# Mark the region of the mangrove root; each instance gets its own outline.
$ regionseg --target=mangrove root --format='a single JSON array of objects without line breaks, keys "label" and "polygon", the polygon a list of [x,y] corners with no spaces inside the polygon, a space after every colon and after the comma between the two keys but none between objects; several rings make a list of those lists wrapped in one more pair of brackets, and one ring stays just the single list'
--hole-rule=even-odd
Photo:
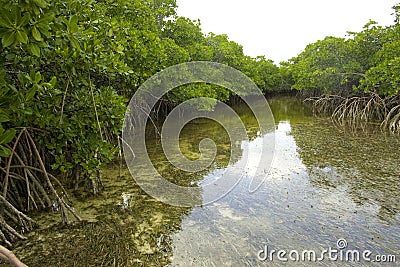
[{"label": "mangrove root", "polygon": [[70,205],[68,194],[56,177],[47,172],[45,164],[41,155],[40,151],[27,128],[22,128],[15,140],[12,147],[9,146],[11,153],[7,160],[1,162],[0,169],[0,241],[11,247],[13,240],[25,239],[24,233],[30,231],[36,225],[35,221],[26,215],[27,211],[42,209],[55,209],[60,211],[62,218],[62,222],[66,224],[70,224],[69,214],[72,214],[76,220],[81,221],[79,216]]},{"label": "mangrove root", "polygon": [[27,267],[27,265],[26,265],[19,260],[14,254],[13,252],[4,247],[0,245],[0,259],[10,263],[17,267]]},{"label": "mangrove root", "polygon": [[354,127],[359,126],[366,122],[372,122],[376,121],[381,123],[381,127],[388,129],[393,132],[400,132],[400,100],[399,96],[386,97],[382,97],[376,93],[369,93],[368,95],[360,96],[345,97],[338,95],[327,95],[327,94],[317,97],[311,97],[304,100],[306,102],[312,102],[314,113],[321,113],[330,114],[333,120],[338,124],[342,126],[349,124]]}]

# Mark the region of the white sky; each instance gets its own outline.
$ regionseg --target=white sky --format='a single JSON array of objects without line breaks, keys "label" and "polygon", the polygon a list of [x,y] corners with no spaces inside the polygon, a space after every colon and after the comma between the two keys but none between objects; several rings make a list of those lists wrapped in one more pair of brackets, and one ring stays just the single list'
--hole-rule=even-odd
[{"label": "white sky", "polygon": [[295,56],[304,49],[306,45],[328,36],[346,37],[346,31],[360,31],[365,24],[371,19],[376,21],[381,25],[391,25],[394,20],[392,8],[399,0],[276,0],[178,0],[178,15],[187,17],[191,19],[200,19],[202,28],[204,33],[212,32],[218,34],[226,33],[234,41],[243,45],[245,54],[254,57],[258,55],[264,55],[277,63]]}]

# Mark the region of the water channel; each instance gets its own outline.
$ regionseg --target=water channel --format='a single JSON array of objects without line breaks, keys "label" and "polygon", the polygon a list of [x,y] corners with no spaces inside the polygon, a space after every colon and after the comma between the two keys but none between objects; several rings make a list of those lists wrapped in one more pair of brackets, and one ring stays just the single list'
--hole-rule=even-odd
[{"label": "water channel", "polygon": [[[74,205],[87,223],[64,227],[59,225],[57,216],[53,213],[38,214],[34,216],[40,223],[39,229],[29,234],[29,239],[15,247],[15,253],[30,266],[283,266],[380,266],[377,256],[390,261],[392,255],[400,262],[400,167],[400,136],[381,131],[378,126],[370,125],[358,130],[336,127],[329,118],[315,117],[309,107],[293,97],[271,97],[268,101],[275,117],[275,153],[273,162],[261,187],[255,193],[249,193],[245,183],[240,183],[225,197],[209,205],[188,208],[174,207],[157,201],[141,190],[126,168],[119,166],[118,162],[110,166],[103,174],[105,189],[100,197],[82,198],[78,193],[74,197]],[[218,124],[209,120],[195,120],[184,128],[180,137],[180,146],[187,157],[197,158],[199,141],[206,137],[215,140],[218,150],[215,161],[208,170],[194,174],[188,174],[173,168],[162,153],[160,142],[157,138],[147,140],[150,156],[158,171],[171,180],[184,185],[202,186],[205,181],[211,181],[227,168],[231,149],[228,136]],[[246,146],[255,154],[263,136],[258,135],[256,121],[247,108],[242,105],[235,107],[246,127],[250,140]],[[338,251],[336,260],[331,260],[322,251],[331,249]],[[346,255],[354,260],[353,251],[359,251],[360,262],[346,261]],[[266,257],[273,250],[285,250],[287,254],[272,254],[273,258]],[[368,257],[371,261],[362,258],[365,251],[372,251]],[[310,255],[310,250],[316,251],[315,259]],[[384,263],[394,267],[396,263]],[[302,259],[304,249],[308,251]]]}]

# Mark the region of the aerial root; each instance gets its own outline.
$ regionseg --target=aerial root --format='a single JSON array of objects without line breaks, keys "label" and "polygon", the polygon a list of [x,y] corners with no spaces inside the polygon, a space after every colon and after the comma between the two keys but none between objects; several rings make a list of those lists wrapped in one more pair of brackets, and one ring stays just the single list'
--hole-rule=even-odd
[{"label": "aerial root", "polygon": [[382,128],[388,129],[392,132],[400,132],[400,103],[399,96],[381,98],[377,93],[371,93],[366,96],[354,96],[346,98],[338,95],[328,95],[326,94],[319,97],[306,98],[305,102],[312,102],[314,113],[319,113],[330,114],[335,123],[342,126],[349,125],[353,127],[363,126],[367,122],[380,121]]},{"label": "aerial root", "polygon": [[27,128],[22,128],[12,145],[7,147],[11,150],[10,156],[6,160],[1,162],[0,169],[0,241],[10,247],[15,240],[27,239],[23,234],[33,229],[37,223],[25,213],[32,210],[47,209],[59,210],[62,218],[62,222],[66,224],[71,224],[69,213],[78,221],[82,220],[70,205],[70,200],[66,191],[56,177],[47,172],[46,167],[39,149],[33,139]]},{"label": "aerial root", "polygon": [[27,265],[26,265],[19,260],[14,254],[13,252],[4,247],[0,245],[0,259],[10,263],[17,267],[27,267]]}]

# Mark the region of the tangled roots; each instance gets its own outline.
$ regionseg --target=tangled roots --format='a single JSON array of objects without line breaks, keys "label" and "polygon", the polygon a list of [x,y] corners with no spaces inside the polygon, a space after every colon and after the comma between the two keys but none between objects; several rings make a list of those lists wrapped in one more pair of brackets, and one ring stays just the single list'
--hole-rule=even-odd
[{"label": "tangled roots", "polygon": [[317,97],[307,98],[304,102],[312,102],[315,113],[321,113],[330,114],[333,120],[341,126],[350,125],[355,127],[367,122],[373,122],[377,121],[381,123],[381,127],[389,130],[393,132],[400,132],[400,100],[399,96],[387,97],[383,98],[375,93],[371,93],[367,96],[361,96],[345,97],[337,95],[324,95]]},{"label": "tangled roots", "polygon": [[67,193],[56,177],[47,172],[43,158],[36,144],[27,128],[21,128],[21,130],[12,145],[7,147],[11,150],[11,155],[0,162],[0,241],[11,247],[13,241],[17,239],[25,239],[24,233],[31,230],[37,223],[25,214],[31,210],[48,209],[59,210],[62,216],[63,223],[70,224],[69,213],[71,213],[78,221],[82,220],[68,203],[69,199]]}]

